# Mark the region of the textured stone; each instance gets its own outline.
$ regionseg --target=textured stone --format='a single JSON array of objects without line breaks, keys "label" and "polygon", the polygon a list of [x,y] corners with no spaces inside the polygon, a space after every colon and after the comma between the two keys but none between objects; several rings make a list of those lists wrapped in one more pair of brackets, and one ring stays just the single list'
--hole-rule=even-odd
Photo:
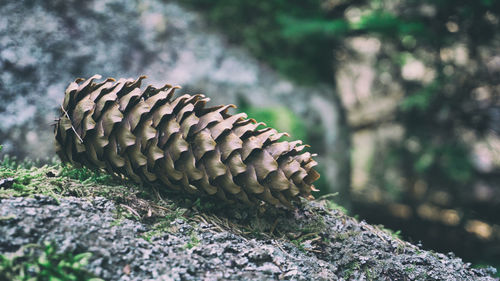
[{"label": "textured stone", "polygon": [[[376,231],[370,226],[338,213],[324,212],[322,227],[317,229],[324,241],[320,243],[323,250],[316,252],[303,251],[296,246],[279,238],[265,238],[249,240],[238,234],[225,231],[213,234],[210,230],[196,227],[185,233],[178,232],[174,235],[167,235],[151,242],[144,241],[140,234],[150,226],[140,222],[125,219],[118,225],[113,225],[115,210],[114,203],[102,198],[96,198],[90,203],[85,199],[68,197],[60,199],[60,204],[55,204],[50,197],[0,199],[0,218],[9,217],[0,221],[0,253],[14,252],[24,245],[30,243],[41,244],[45,241],[53,241],[60,247],[60,251],[90,251],[93,255],[86,269],[106,280],[216,280],[220,279],[243,280],[274,280],[278,278],[286,280],[370,280],[374,278],[384,280],[495,280],[487,275],[492,272],[484,269],[473,269],[458,258],[429,252],[405,242],[395,240],[387,233],[378,231],[376,235],[363,235]],[[298,211],[295,219],[291,214],[280,217],[278,227],[298,227],[304,223],[310,223],[325,208],[312,201]],[[184,248],[194,233],[200,240],[199,244],[191,249]],[[35,210],[36,216],[27,215],[28,210]],[[394,242],[401,246],[396,250],[393,246]],[[179,224],[188,224],[180,219]]]}]

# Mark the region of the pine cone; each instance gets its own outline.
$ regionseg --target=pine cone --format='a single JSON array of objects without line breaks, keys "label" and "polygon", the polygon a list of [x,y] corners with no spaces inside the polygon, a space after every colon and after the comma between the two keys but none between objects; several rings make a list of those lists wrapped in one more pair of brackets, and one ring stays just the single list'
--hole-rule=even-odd
[{"label": "pine cone", "polygon": [[312,168],[316,163],[309,152],[301,152],[307,146],[300,141],[278,141],[285,133],[279,133],[272,128],[256,129],[261,125],[243,113],[232,115],[227,112],[234,104],[206,108],[205,104],[210,100],[203,95],[185,95],[172,99],[176,86],[166,85],[160,88],[149,86],[141,92],[140,85],[145,76],[141,76],[137,80],[121,79],[116,82],[111,77],[100,83],[93,82],[101,75],[96,75],[87,80],[78,79],[67,87],[61,108],[62,114],[55,127],[56,150],[62,161],[106,171],[118,176],[125,176],[139,183],[159,184],[174,190],[202,196],[206,194],[215,196],[226,201],[255,205],[263,201],[275,205],[294,206],[290,203],[299,196],[312,199],[311,191],[315,191],[313,183],[320,175]]}]

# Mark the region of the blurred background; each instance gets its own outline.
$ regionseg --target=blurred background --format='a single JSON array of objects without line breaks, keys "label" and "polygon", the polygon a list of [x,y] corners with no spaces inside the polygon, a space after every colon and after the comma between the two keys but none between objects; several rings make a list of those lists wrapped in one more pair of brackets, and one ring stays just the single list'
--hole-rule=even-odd
[{"label": "blurred background", "polygon": [[381,224],[396,231],[405,239],[440,252],[453,252],[467,261],[479,265],[500,265],[500,8],[500,1],[422,0],[280,0],[258,1],[229,0],[139,1],[111,0],[90,1],[66,0],[7,0],[0,3],[0,142],[4,147],[2,156],[36,159],[43,163],[54,157],[52,126],[66,86],[77,77],[88,77],[96,73],[117,78],[148,74],[148,82],[158,86],[167,82],[183,86],[181,92],[206,94],[217,103],[233,103],[253,117],[310,144],[312,151],[318,153],[322,177],[317,184],[322,194],[340,192],[334,200],[352,215],[373,224]]}]

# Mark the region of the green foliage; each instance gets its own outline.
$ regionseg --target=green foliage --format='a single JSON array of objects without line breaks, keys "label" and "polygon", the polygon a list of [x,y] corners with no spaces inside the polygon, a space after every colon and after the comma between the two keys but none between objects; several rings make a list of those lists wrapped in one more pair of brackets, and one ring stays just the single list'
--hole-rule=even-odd
[{"label": "green foliage", "polygon": [[155,237],[159,237],[167,233],[172,233],[172,228],[171,223],[177,219],[181,219],[186,220],[183,216],[186,210],[182,208],[176,208],[171,211],[167,213],[164,217],[159,218],[155,221],[150,230],[142,234],[141,237],[150,243]]},{"label": "green foliage", "polygon": [[291,0],[261,1],[227,0],[212,1],[208,0],[187,0],[182,3],[192,8],[203,12],[206,16],[209,24],[213,27],[222,28],[227,35],[230,42],[243,45],[257,58],[267,63],[288,77],[304,83],[312,83],[332,81],[332,68],[333,54],[330,49],[337,41],[336,37],[343,33],[347,25],[342,18],[337,22],[328,21],[328,13],[322,9],[318,0]]},{"label": "green foliage", "polygon": [[83,183],[107,184],[112,183],[112,177],[108,174],[101,173],[97,171],[93,171],[85,167],[79,168],[74,167],[70,165],[64,165],[60,174],[60,176],[66,177],[77,180]]},{"label": "green foliage", "polygon": [[21,161],[20,161],[15,157],[10,157],[9,155],[5,155],[0,162],[0,166],[4,168],[13,169],[21,168],[24,169],[29,169],[31,168],[40,166],[39,161],[30,159],[25,159]]},{"label": "green foliage", "polygon": [[201,198],[196,198],[196,200],[192,203],[189,202],[193,202],[189,199],[186,199],[186,201],[189,201],[187,205],[199,211],[206,212],[215,212],[219,210],[223,210],[229,207],[227,203],[225,202],[217,202],[213,200],[213,198],[208,197],[205,197]]},{"label": "green foliage", "polygon": [[415,92],[415,93],[404,98],[400,105],[400,109],[404,112],[410,113],[412,111],[417,111],[424,112],[429,109],[431,104],[433,95],[436,95],[439,90],[441,85],[438,81],[434,81],[434,82]]},{"label": "green foliage", "polygon": [[406,266],[404,269],[405,272],[410,273],[414,272],[415,270],[415,266],[413,265],[409,265],[411,266]]},{"label": "green foliage", "polygon": [[414,170],[418,173],[422,174],[429,170],[432,166],[432,165],[435,161],[436,157],[435,151],[434,150],[424,153],[420,153],[422,154],[417,155],[416,160],[414,163]]},{"label": "green foliage", "polygon": [[347,280],[349,279],[354,272],[360,270],[361,267],[359,263],[357,262],[350,262],[352,263],[348,264],[346,269],[343,274],[343,277]]},{"label": "green foliage", "polygon": [[450,180],[456,182],[462,183],[466,183],[470,181],[472,177],[474,172],[474,168],[470,158],[468,148],[462,145],[447,145],[442,148],[440,163],[441,169]]},{"label": "green foliage", "polygon": [[306,140],[306,128],[304,122],[296,115],[292,111],[285,107],[279,106],[271,108],[261,107],[254,107],[243,105],[240,109],[241,112],[247,113],[249,118],[253,118],[258,121],[266,123],[267,126],[277,129],[280,132],[286,132],[290,134],[291,138],[295,139]]},{"label": "green foliage", "polygon": [[76,169],[69,166],[61,166],[61,164],[47,165],[40,167],[25,168],[20,165],[12,165],[0,165],[0,179],[12,179],[12,184],[3,185],[0,189],[0,198],[19,197],[31,196],[37,194],[53,197],[57,201],[62,196],[74,196],[79,197],[102,196],[109,199],[122,202],[125,196],[132,193],[144,197],[152,196],[146,190],[135,185],[113,179],[108,175],[103,175],[84,169]]},{"label": "green foliage", "polygon": [[395,231],[391,229],[385,228],[383,228],[384,231],[388,233],[395,239],[402,239],[401,234],[401,230],[397,230]]},{"label": "green foliage", "polygon": [[490,269],[490,276],[493,277],[500,277],[500,260],[496,260],[498,261],[493,262],[493,264],[490,264],[484,261],[481,261],[471,267],[475,268],[479,268],[477,269],[485,268]]},{"label": "green foliage", "polygon": [[294,41],[301,41],[312,36],[326,36],[339,37],[345,35],[349,30],[349,24],[343,19],[336,20],[320,19],[322,18],[314,19],[306,19],[296,18],[284,15],[282,15],[278,18],[278,22],[284,27],[281,32],[284,38]]},{"label": "green foliage", "polygon": [[326,226],[324,218],[320,216],[317,216],[299,229],[301,233],[305,234],[318,233],[322,231]]},{"label": "green foliage", "polygon": [[190,236],[190,239],[184,246],[185,249],[191,249],[199,244],[200,240],[199,238],[194,231],[193,231]]},{"label": "green foliage", "polygon": [[349,213],[347,209],[344,207],[336,203],[332,200],[326,200],[326,204],[327,208],[333,210],[337,210],[347,215]]},{"label": "green foliage", "polygon": [[12,186],[8,188],[0,188],[0,198],[4,197],[19,196],[27,196],[35,194],[43,194],[55,197],[55,192],[57,192],[58,187],[51,184],[51,182],[46,180],[46,174],[53,171],[54,167],[52,166],[45,166],[38,168],[33,167],[28,169],[20,166],[4,158],[3,162],[0,166],[0,179],[5,179],[12,178],[13,180]]},{"label": "green foliage", "polygon": [[300,251],[305,253],[307,252],[305,248],[303,242],[302,244],[302,239],[293,239],[295,240],[291,240],[291,243],[295,245],[299,251],[300,249]]},{"label": "green foliage", "polygon": [[389,12],[380,10],[376,10],[362,16],[359,21],[352,24],[352,30],[361,30],[367,32],[373,33],[377,33],[384,36],[392,36],[397,35],[401,36],[410,35],[425,35],[426,27],[420,22],[414,22],[405,20]]},{"label": "green foliage", "polygon": [[15,253],[11,254],[0,254],[0,280],[37,280],[41,281],[45,280],[56,281],[76,281],[83,280],[98,281],[103,280],[96,277],[83,268],[87,265],[92,254],[87,252],[77,254],[69,252],[59,253],[55,244],[46,242],[44,246],[32,245],[25,246]]}]

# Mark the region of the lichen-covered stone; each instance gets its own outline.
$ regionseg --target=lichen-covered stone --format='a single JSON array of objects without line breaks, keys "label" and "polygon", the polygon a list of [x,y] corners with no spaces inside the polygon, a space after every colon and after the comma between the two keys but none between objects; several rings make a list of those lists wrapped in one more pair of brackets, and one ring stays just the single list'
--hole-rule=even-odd
[{"label": "lichen-covered stone", "polygon": [[[0,253],[4,254],[18,251],[23,246],[36,244],[43,245],[43,241],[54,241],[62,252],[78,253],[85,251],[93,254],[85,268],[104,280],[329,280],[481,280],[488,281],[499,280],[490,276],[494,269],[475,269],[457,257],[427,251],[403,241],[398,241],[388,233],[382,232],[363,222],[359,222],[336,211],[325,210],[323,206],[314,201],[306,204],[295,213],[280,211],[279,222],[276,229],[283,233],[292,230],[297,231],[316,220],[319,215],[324,219],[323,226],[317,229],[318,236],[324,238],[316,241],[316,250],[302,248],[283,237],[267,235],[257,239],[243,235],[236,229],[220,230],[212,222],[200,223],[192,220],[202,213],[195,212],[191,218],[173,220],[169,223],[170,229],[147,241],[142,238],[152,226],[144,221],[122,219],[116,224],[117,204],[103,198],[83,198],[65,197],[58,200],[43,196],[35,196],[34,198],[24,197],[0,199]],[[254,215],[246,220],[268,220],[272,225],[277,216],[270,218]],[[186,247],[195,235],[200,242],[190,249]],[[230,221],[240,224],[245,222],[228,217]]]}]

